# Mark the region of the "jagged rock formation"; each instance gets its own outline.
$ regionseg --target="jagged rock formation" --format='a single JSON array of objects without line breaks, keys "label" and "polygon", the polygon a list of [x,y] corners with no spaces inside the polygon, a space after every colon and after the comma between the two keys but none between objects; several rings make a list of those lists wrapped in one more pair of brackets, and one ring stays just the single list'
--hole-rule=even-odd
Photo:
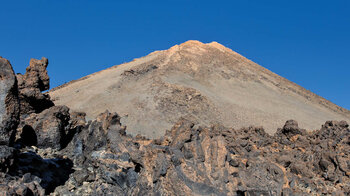
[{"label": "jagged rock formation", "polygon": [[30,60],[30,65],[28,66],[24,75],[20,74],[17,74],[19,93],[20,102],[21,106],[21,115],[26,114],[35,113],[39,113],[44,110],[54,105],[50,99],[48,94],[41,93],[42,91],[49,90],[50,87],[49,82],[49,77],[46,69],[48,65],[48,59],[44,57],[41,60],[33,59]]},{"label": "jagged rock formation", "polygon": [[328,120],[345,120],[350,121],[350,112],[318,96],[256,64],[231,50],[215,42],[204,44],[197,41],[189,41],[180,45],[176,45],[168,50],[154,52],[145,57],[87,76],[79,80],[74,81],[50,91],[51,96],[57,105],[66,105],[74,111],[87,113],[87,119],[92,120],[100,113],[107,109],[112,112],[116,112],[121,115],[121,120],[128,128],[128,132],[134,135],[141,134],[153,138],[162,137],[180,117],[188,115],[192,116],[194,121],[206,126],[218,123],[228,127],[240,128],[252,125],[263,126],[267,133],[274,134],[279,126],[290,119],[296,119],[302,127],[308,130],[314,130],[319,129],[321,124]]},{"label": "jagged rock formation", "polygon": [[[51,106],[40,112],[28,109],[26,104],[20,120],[17,135],[15,132],[17,127],[9,123],[5,129],[16,134],[16,140],[13,147],[8,146],[10,138],[6,138],[5,145],[0,145],[0,192],[4,195],[169,195],[316,195],[350,195],[350,131],[348,123],[344,121],[327,121],[320,130],[311,132],[301,129],[296,121],[290,120],[272,136],[265,132],[262,127],[251,127],[239,129],[228,128],[219,124],[208,126],[201,126],[193,121],[182,118],[163,136],[156,139],[148,139],[140,135],[134,136],[127,134],[128,130],[121,122],[121,116],[107,111],[98,115],[95,120],[86,122],[84,113],[72,112],[65,106]],[[8,91],[0,91],[0,97],[8,94]],[[5,69],[0,69],[1,76],[6,74]]]},{"label": "jagged rock formation", "polygon": [[261,128],[250,127],[238,130],[226,128],[222,126],[202,127],[195,126],[192,122],[182,119],[162,138],[153,140],[125,135],[125,130],[118,121],[120,117],[116,114],[105,113],[100,115],[99,119],[91,122],[78,134],[64,151],[67,156],[73,160],[74,164],[79,165],[64,186],[58,187],[54,195],[103,195],[107,194],[118,195],[295,195],[328,194],[337,193],[341,195],[350,193],[349,163],[350,153],[350,131],[347,122],[328,122],[317,132],[308,133],[299,128],[295,121],[290,121],[274,136],[270,136]]},{"label": "jagged rock formation", "polygon": [[[55,149],[60,149],[66,146],[81,125],[81,114],[73,115],[70,119],[69,109],[65,106],[55,106],[48,96],[41,93],[43,91],[49,89],[49,79],[46,69],[48,61],[45,57],[40,60],[32,59],[25,75],[15,75],[11,65],[6,59],[0,57],[0,120],[0,131],[1,135],[0,140],[0,189],[1,195],[44,195],[54,191],[58,185],[63,185],[73,171],[71,161],[54,153]],[[39,154],[44,150],[38,149],[35,146],[45,149],[45,154]]]}]

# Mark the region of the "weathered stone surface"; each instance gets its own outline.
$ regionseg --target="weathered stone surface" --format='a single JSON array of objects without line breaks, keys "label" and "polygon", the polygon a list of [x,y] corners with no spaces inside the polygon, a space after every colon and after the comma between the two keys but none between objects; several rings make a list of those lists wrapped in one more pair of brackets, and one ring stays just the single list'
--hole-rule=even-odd
[{"label": "weathered stone surface", "polygon": [[30,60],[30,65],[28,66],[24,75],[18,74],[17,75],[19,91],[19,95],[21,107],[21,114],[39,113],[44,110],[54,105],[50,98],[48,94],[44,94],[40,92],[50,89],[49,88],[49,77],[46,69],[48,65],[48,60],[44,56],[41,60],[33,59]]},{"label": "weathered stone surface", "polygon": [[13,139],[10,139],[13,135],[19,122],[19,109],[18,96],[17,81],[12,67],[10,63],[7,59],[0,57],[0,145],[8,145],[13,142]]}]

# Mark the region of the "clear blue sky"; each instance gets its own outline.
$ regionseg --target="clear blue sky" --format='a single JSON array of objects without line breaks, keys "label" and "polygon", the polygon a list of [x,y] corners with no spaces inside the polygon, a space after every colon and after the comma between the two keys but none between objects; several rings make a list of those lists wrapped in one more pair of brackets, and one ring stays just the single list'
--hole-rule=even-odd
[{"label": "clear blue sky", "polygon": [[23,73],[31,58],[40,58],[45,55],[49,60],[49,74],[51,78],[51,86],[54,87],[69,81],[106,68],[146,55],[155,50],[167,49],[172,46],[190,40],[198,40],[204,42],[217,41],[278,74],[322,96],[343,107],[350,109],[350,0],[343,0],[324,1],[320,0],[266,1],[259,0],[241,1],[215,1],[167,0],[157,1],[57,0],[37,0],[9,1],[1,0],[0,23],[0,55],[10,60],[16,72]]}]

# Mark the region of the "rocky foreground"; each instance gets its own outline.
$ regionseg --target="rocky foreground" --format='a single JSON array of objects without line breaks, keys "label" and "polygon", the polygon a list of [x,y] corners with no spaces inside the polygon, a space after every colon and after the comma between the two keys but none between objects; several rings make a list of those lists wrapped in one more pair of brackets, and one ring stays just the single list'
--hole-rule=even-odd
[{"label": "rocky foreground", "polygon": [[152,140],[141,136],[134,137],[127,134],[126,127],[121,124],[119,115],[107,111],[99,115],[95,120],[86,122],[84,113],[70,112],[67,106],[55,106],[48,95],[41,92],[49,89],[49,79],[46,69],[48,62],[45,58],[38,60],[32,59],[25,75],[15,75],[11,65],[6,59],[0,57],[0,195],[178,195],[350,195],[350,134],[349,125],[344,121],[327,121],[319,131],[308,132],[298,127],[298,122],[290,120],[272,136],[268,134],[260,127],[250,127],[237,130],[218,125],[202,127],[182,118],[161,138]]}]

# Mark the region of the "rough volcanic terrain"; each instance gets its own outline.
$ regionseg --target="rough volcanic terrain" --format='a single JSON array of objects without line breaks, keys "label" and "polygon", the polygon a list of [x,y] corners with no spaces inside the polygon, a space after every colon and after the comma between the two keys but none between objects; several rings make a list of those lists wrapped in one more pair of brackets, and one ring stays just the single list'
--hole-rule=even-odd
[{"label": "rough volcanic terrain", "polygon": [[156,138],[164,135],[165,130],[169,130],[176,121],[181,117],[190,115],[193,121],[205,126],[218,123],[228,127],[240,128],[250,126],[263,126],[268,133],[272,134],[288,119],[296,119],[302,127],[308,130],[314,130],[319,129],[321,124],[328,120],[343,120],[350,121],[350,112],[324,99],[254,63],[235,52],[215,42],[206,44],[196,41],[190,41],[177,45],[167,50],[154,52],[142,58],[136,59],[129,63],[118,65],[67,84],[50,91],[50,94],[56,105],[67,105],[73,111],[86,113],[89,120],[95,119],[97,115],[107,109],[112,112],[117,112],[121,117],[121,122],[128,127],[128,133],[145,135],[152,138]]},{"label": "rough volcanic terrain", "polygon": [[[134,136],[127,134],[129,129],[122,124],[120,115],[106,111],[98,115],[95,120],[85,121],[86,114],[81,112],[73,112],[66,106],[54,105],[50,100],[50,95],[41,93],[49,87],[49,80],[46,70],[48,63],[47,59],[31,60],[26,74],[16,76],[8,60],[0,58],[0,191],[0,195],[179,195],[292,195],[350,195],[350,130],[347,121],[326,121],[318,131],[308,131],[299,127],[295,120],[289,120],[273,135],[266,133],[262,127],[251,127],[236,129],[217,124],[202,126],[191,120],[181,118],[162,136],[156,139],[149,139],[140,135]],[[46,104],[36,104],[41,101]]]}]

